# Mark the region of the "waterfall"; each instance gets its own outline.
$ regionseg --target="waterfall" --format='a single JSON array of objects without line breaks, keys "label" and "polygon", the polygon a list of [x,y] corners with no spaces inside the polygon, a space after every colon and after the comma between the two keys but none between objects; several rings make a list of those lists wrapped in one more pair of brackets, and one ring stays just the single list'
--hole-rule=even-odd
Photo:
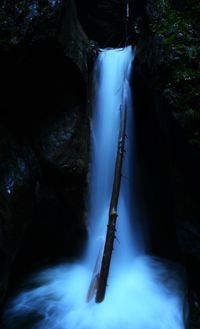
[{"label": "waterfall", "polygon": [[[133,57],[132,47],[128,47],[121,49],[102,50],[97,60],[94,72],[94,106],[91,124],[91,155],[90,188],[88,203],[88,219],[90,230],[88,247],[83,259],[73,264],[64,264],[47,269],[33,276],[27,288],[10,301],[4,317],[4,329],[10,329],[111,329],[184,329],[185,307],[184,283],[180,278],[180,270],[173,264],[145,255],[139,223],[132,201],[136,192],[134,188],[134,167],[135,163],[134,140],[134,125],[133,110],[129,80]],[[87,304],[86,299],[87,293],[97,256],[101,251],[104,242],[114,173],[120,117],[120,105],[126,105],[128,110],[126,149],[123,165],[122,180],[118,208],[117,233],[108,281],[108,285],[105,299],[101,304],[96,304],[93,299]]]},{"label": "waterfall", "polygon": [[88,250],[90,262],[94,262],[94,255],[100,249],[105,237],[108,219],[108,215],[113,184],[115,164],[117,150],[120,119],[120,113],[126,105],[127,111],[127,122],[126,133],[127,137],[125,145],[125,154],[123,162],[122,178],[118,209],[117,232],[117,240],[113,257],[117,261],[130,263],[133,256],[137,254],[142,247],[138,240],[138,236],[131,230],[130,223],[135,221],[134,225],[137,225],[134,215],[132,203],[134,182],[132,173],[134,164],[133,157],[131,156],[133,128],[132,101],[129,80],[132,64],[133,55],[131,46],[124,49],[110,50],[101,52],[97,60],[94,75],[95,94],[94,101],[94,115],[91,123],[92,141],[92,162],[90,182],[89,205],[89,215],[90,241]]}]

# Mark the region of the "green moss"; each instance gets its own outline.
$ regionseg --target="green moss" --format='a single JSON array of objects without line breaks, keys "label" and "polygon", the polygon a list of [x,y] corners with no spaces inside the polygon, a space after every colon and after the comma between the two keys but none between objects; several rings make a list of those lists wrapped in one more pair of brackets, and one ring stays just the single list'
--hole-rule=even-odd
[{"label": "green moss", "polygon": [[[175,82],[179,83],[182,82],[200,79],[200,72],[195,70],[191,68],[183,68],[182,70],[178,69],[173,72],[174,73],[173,75]],[[199,96],[199,94],[196,95]]]},{"label": "green moss", "polygon": [[161,36],[162,50],[162,57],[159,62],[163,65],[159,68],[160,72],[158,83],[158,87],[162,90],[164,95],[172,107],[176,117],[186,131],[189,142],[200,145],[200,74],[199,69],[200,47],[200,5],[199,1],[195,0],[191,3],[191,0],[183,0],[179,7],[175,4],[174,8],[169,0],[156,0],[154,4],[154,13],[150,18],[150,27],[151,33],[155,36]]},{"label": "green moss", "polygon": [[170,46],[176,39],[176,36],[175,35],[171,35],[167,37],[163,40],[163,44],[166,46]]}]

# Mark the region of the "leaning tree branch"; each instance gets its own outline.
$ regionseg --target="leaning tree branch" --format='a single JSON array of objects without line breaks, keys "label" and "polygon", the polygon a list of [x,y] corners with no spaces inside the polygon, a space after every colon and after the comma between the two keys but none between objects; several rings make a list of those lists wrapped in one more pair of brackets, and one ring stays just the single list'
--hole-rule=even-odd
[{"label": "leaning tree branch", "polygon": [[[114,242],[116,229],[117,211],[118,201],[120,189],[121,180],[122,172],[122,167],[124,151],[125,140],[126,134],[126,126],[127,110],[126,105],[123,109],[121,105],[120,112],[120,128],[118,140],[118,147],[115,165],[115,171],[113,185],[112,194],[110,203],[109,214],[107,229],[106,237],[101,265],[100,271],[98,272],[94,269],[93,277],[89,289],[87,297],[88,302],[93,297],[96,291],[96,303],[100,303],[104,300],[109,272]],[[99,260],[96,262],[99,263]]]}]

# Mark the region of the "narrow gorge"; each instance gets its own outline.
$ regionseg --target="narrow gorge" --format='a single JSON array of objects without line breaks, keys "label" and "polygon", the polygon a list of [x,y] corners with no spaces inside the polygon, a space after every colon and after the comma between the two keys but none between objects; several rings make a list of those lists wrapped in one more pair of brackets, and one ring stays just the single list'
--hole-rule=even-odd
[{"label": "narrow gorge", "polygon": [[[200,183],[199,168],[200,161],[199,144],[199,89],[198,62],[199,54],[198,37],[199,25],[198,21],[199,5],[196,1],[185,0],[181,3],[172,1],[85,1],[19,1],[14,4],[10,1],[4,1],[0,10],[0,22],[2,34],[0,45],[2,86],[1,90],[0,139],[0,201],[0,296],[2,315],[1,325],[2,329],[21,328],[109,328],[154,328],[175,329],[182,328],[197,329],[199,325],[199,242],[200,228],[199,224],[200,204],[198,188]],[[115,237],[104,300],[99,304],[94,303],[101,268],[116,159],[120,120],[120,113],[125,107],[127,111],[125,149],[123,156],[122,173],[118,205]],[[92,291],[89,303],[86,302],[89,286]]]}]

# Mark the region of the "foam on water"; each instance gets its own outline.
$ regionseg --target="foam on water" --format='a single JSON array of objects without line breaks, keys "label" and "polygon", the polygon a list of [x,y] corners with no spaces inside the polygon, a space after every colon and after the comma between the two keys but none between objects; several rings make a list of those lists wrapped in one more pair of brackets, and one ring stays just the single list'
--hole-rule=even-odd
[{"label": "foam on water", "polygon": [[[93,119],[91,124],[92,140],[92,153],[88,217],[90,228],[90,236],[85,258],[73,265],[65,264],[48,269],[33,276],[26,288],[10,302],[4,316],[4,329],[11,329],[142,329],[184,329],[185,310],[184,281],[180,279],[180,270],[172,263],[164,263],[157,259],[145,256],[141,233],[139,233],[139,219],[136,215],[133,204],[134,194],[134,150],[132,102],[129,81],[131,66],[133,55],[131,46],[123,49],[109,50],[102,51],[97,60],[94,73],[94,83],[95,87]],[[95,262],[100,249],[104,243],[113,180],[120,119],[120,105],[122,111],[126,104],[128,110],[126,152],[123,164],[123,176],[121,186],[118,209],[117,234],[118,239],[115,243],[105,300],[97,305],[93,300],[87,303],[86,298]]]},{"label": "foam on water", "polygon": [[97,304],[93,301],[86,303],[86,295],[91,276],[91,272],[89,268],[83,265],[73,265],[69,266],[65,265],[50,269],[40,273],[33,278],[32,282],[36,288],[23,292],[12,301],[6,315],[6,323],[5,328],[10,328],[59,329],[136,329],[184,329],[183,293],[181,293],[182,289],[177,283],[177,277],[167,268],[155,260],[147,257],[139,257],[128,267],[122,268],[112,273],[105,300],[101,304]]}]

